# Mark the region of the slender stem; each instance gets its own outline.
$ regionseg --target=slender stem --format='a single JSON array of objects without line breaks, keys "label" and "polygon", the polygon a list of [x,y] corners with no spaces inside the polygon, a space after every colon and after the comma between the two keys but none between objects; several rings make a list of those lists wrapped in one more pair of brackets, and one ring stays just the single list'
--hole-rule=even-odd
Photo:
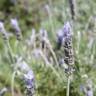
[{"label": "slender stem", "polygon": [[17,71],[13,72],[12,76],[12,80],[11,85],[12,96],[16,96],[14,94],[14,85],[16,72]]},{"label": "slender stem", "polygon": [[66,96],[70,96],[69,92],[70,94],[70,76],[68,76],[68,78],[67,89]]},{"label": "slender stem", "polygon": [[10,45],[9,40],[5,40],[7,41],[4,41],[4,47],[6,48],[7,52],[7,53],[9,56],[11,61],[9,62],[12,64],[16,63],[15,62],[14,57],[11,46]]}]

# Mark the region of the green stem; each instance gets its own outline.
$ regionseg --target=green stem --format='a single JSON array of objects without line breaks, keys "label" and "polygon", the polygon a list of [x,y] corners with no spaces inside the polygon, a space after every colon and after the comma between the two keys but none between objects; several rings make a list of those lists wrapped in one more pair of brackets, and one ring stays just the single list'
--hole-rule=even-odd
[{"label": "green stem", "polygon": [[15,62],[13,54],[12,49],[9,43],[9,40],[5,41],[4,45],[5,43],[5,48],[7,48],[7,51],[10,58],[12,64],[16,63]]},{"label": "green stem", "polygon": [[70,94],[69,95],[70,91],[70,76],[68,76],[68,78],[67,89],[66,96],[69,96]]}]

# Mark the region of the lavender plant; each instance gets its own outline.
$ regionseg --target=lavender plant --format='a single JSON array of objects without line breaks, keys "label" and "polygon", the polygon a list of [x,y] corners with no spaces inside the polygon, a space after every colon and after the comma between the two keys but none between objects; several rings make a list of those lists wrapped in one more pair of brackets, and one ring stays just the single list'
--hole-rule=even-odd
[{"label": "lavender plant", "polygon": [[34,96],[35,92],[35,78],[32,70],[24,60],[22,60],[22,57],[18,58],[16,56],[16,64],[14,66],[14,71],[12,77],[12,89],[11,87],[12,96],[15,96],[14,91],[14,85],[15,81],[14,83],[15,77],[16,77],[21,80],[22,80],[24,89],[23,94],[24,92],[25,96]]},{"label": "lavender plant", "polygon": [[8,34],[5,29],[4,26],[4,24],[1,20],[0,22],[0,31],[4,40],[7,40],[8,38]]},{"label": "lavender plant", "polygon": [[[36,91],[36,95],[45,96],[65,96],[65,94],[68,96],[92,96],[96,93],[92,88],[96,89],[95,86],[96,81],[95,78],[95,72],[96,74],[95,67],[96,67],[95,62],[96,52],[95,35],[95,28],[93,28],[93,24],[95,17],[95,0],[87,0],[89,1],[83,0],[84,1],[80,0],[76,1],[77,2],[78,10],[78,16],[73,24],[77,24],[74,27],[75,31],[74,32],[74,42],[75,62],[76,64],[74,65],[73,43],[72,40],[72,28],[70,24],[70,22],[65,23],[63,28],[58,31],[57,36],[57,49],[55,50],[54,48],[55,44],[53,36],[57,35],[55,33],[58,28],[58,27],[62,26],[62,22],[65,22],[66,18],[68,21],[68,18],[71,11],[72,20],[73,18],[74,20],[76,16],[76,12],[75,1],[73,0],[69,0],[69,2],[70,12],[68,7],[66,3],[68,1],[64,0],[62,1],[52,0],[48,1],[42,0],[41,1],[37,0],[33,0],[31,1],[29,0],[27,5],[27,7],[25,3],[28,1],[12,0],[10,1],[12,1],[14,5],[13,6],[7,5],[6,5],[8,1],[4,0],[0,0],[0,7],[1,8],[0,13],[0,18],[2,18],[1,14],[3,13],[9,19],[11,14],[19,14],[18,16],[21,20],[20,19],[23,30],[20,29],[18,22],[16,18],[11,19],[11,26],[15,32],[15,37],[16,35],[17,40],[15,41],[14,37],[10,39],[9,33],[4,27],[4,25],[2,21],[0,24],[0,31],[3,36],[4,42],[4,46],[3,50],[7,50],[8,54],[1,50],[2,49],[1,42],[0,43],[0,63],[1,61],[0,68],[0,89],[4,87],[6,82],[8,83],[9,78],[12,79],[12,91],[13,96],[17,94],[14,93],[18,91],[15,89],[17,89],[21,91],[23,95],[28,96],[33,96]],[[82,91],[78,88],[82,83],[83,82],[81,77],[83,74],[87,74],[91,78],[92,76],[93,86],[89,86],[92,85],[89,80],[85,85],[84,83],[81,87],[83,86]],[[28,31],[33,32],[32,33],[28,40],[23,39],[21,33],[21,31],[24,31],[24,35],[25,34],[29,35]],[[44,26],[42,27],[46,29],[41,30],[40,34],[39,34],[35,31],[38,30],[40,26]],[[20,86],[20,82],[24,82],[23,84],[20,88],[16,88],[14,87],[15,85]],[[4,90],[0,90],[0,95],[8,91]],[[16,55],[17,55],[23,58],[24,59],[17,60]],[[37,89],[35,92],[35,76],[36,78]],[[2,78],[1,74],[5,76],[3,81],[4,81],[2,84],[1,80]],[[11,71],[9,74],[11,75],[12,72],[12,78],[8,75],[9,69]],[[35,28],[31,31],[29,27],[33,26]],[[13,64],[11,68],[7,67],[11,64]],[[20,81],[19,83],[17,79],[16,80],[15,77],[21,80]],[[28,9],[27,16],[26,15],[26,8]],[[22,87],[25,87],[24,91],[22,91]],[[5,22],[5,23],[8,23],[6,17]],[[35,75],[34,77],[33,70],[35,71]],[[94,17],[91,21],[90,17]],[[20,2],[24,2],[24,5],[22,4]],[[75,71],[74,66],[77,68]],[[7,24],[7,28],[9,27],[8,24]],[[23,42],[19,41],[22,39]],[[33,66],[31,70],[31,67],[28,66]],[[2,12],[2,8],[3,10],[5,12]],[[94,22],[94,27],[96,24]],[[48,34],[50,37],[48,39]],[[2,72],[5,70],[7,72]],[[19,44],[15,43],[20,42]],[[12,58],[7,58],[7,57],[11,57]],[[2,2],[4,2],[4,4],[1,3]],[[2,6],[4,6],[4,10],[3,8]],[[18,95],[16,96],[20,96],[22,95]],[[35,3],[40,2],[37,4]],[[15,83],[14,78],[16,81]],[[14,12],[11,11],[14,10]],[[53,35],[52,37],[51,34]],[[89,35],[91,34],[92,36]]]},{"label": "lavender plant", "polygon": [[[20,73],[22,73],[22,77],[24,82],[25,88],[25,96],[33,96],[34,94],[34,88],[35,86],[34,81],[34,77],[33,72],[25,62],[21,62],[19,59],[19,62],[18,60],[16,64],[15,59],[14,57],[13,59],[13,55],[10,51],[10,47],[11,48],[9,44],[9,41],[5,43],[8,44],[9,52],[11,56],[13,61],[11,63],[13,64],[14,63],[12,70],[15,72],[13,72],[12,81],[12,96],[14,96],[14,88],[13,84],[14,86],[14,81],[17,70],[18,72],[18,67],[20,69]],[[21,37],[19,36],[21,36],[19,26],[18,28],[18,24],[16,20],[12,19],[11,22],[13,26],[13,29],[14,27],[17,33],[17,36]],[[8,41],[7,37],[6,37],[7,35],[6,36],[7,33],[2,22],[0,22],[0,30],[5,38],[4,39],[6,38],[6,41],[7,39]],[[19,63],[19,67],[18,65]],[[3,94],[2,92],[1,94]]]},{"label": "lavender plant", "polygon": [[66,73],[67,71],[68,79],[67,91],[66,94],[67,92],[66,96],[70,96],[69,95],[70,90],[69,92],[70,84],[70,82],[73,71],[74,59],[73,53],[72,40],[72,30],[71,26],[69,22],[65,23],[62,30],[60,30],[57,36],[58,36],[57,39],[58,37],[57,42],[57,43],[59,47],[59,50],[62,45],[64,48],[64,61],[63,65],[64,63],[67,64],[68,67],[65,68]]},{"label": "lavender plant", "polygon": [[85,96],[94,96],[93,93],[93,87],[92,80],[88,79],[86,81],[85,91],[84,89],[85,93]]},{"label": "lavender plant", "polygon": [[21,40],[22,37],[20,28],[18,22],[16,18],[12,18],[14,19],[11,19],[11,23],[12,27],[15,31],[16,36],[17,38],[17,40]]}]

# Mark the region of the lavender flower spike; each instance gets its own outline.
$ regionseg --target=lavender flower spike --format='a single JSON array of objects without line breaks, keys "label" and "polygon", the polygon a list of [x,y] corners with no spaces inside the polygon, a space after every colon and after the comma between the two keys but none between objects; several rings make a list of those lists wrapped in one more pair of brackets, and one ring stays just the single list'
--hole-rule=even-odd
[{"label": "lavender flower spike", "polygon": [[68,69],[64,70],[66,71],[68,76],[68,80],[67,89],[66,96],[69,96],[70,94],[70,86],[72,75],[72,74],[75,70],[74,69],[74,65],[73,67],[74,63],[74,59],[73,52],[72,39],[72,30],[71,26],[69,22],[68,22],[64,24],[63,31],[64,37],[63,38],[63,42],[64,46],[63,44],[64,48],[64,60],[67,65],[68,65]]},{"label": "lavender flower spike", "polygon": [[25,92],[26,96],[33,96],[35,91],[35,80],[34,75],[32,70],[30,70],[25,74],[24,75],[25,87]]},{"label": "lavender flower spike", "polygon": [[63,34],[65,38],[69,36],[72,36],[72,31],[71,24],[68,22],[66,22],[63,27]]},{"label": "lavender flower spike", "polygon": [[63,29],[59,29],[57,33],[57,49],[59,50],[61,47],[63,42],[64,34],[62,30]]},{"label": "lavender flower spike", "polygon": [[93,96],[93,83],[91,79],[88,79],[86,83],[87,83],[86,86],[86,96]]},{"label": "lavender flower spike", "polygon": [[40,37],[41,45],[42,49],[44,49],[46,45],[45,43],[48,39],[48,35],[46,30],[44,29],[40,29]]},{"label": "lavender flower spike", "polygon": [[11,24],[13,28],[16,32],[17,39],[21,39],[21,32],[18,22],[16,18],[12,18],[14,19],[11,19]]},{"label": "lavender flower spike", "polygon": [[[18,72],[19,70],[22,74],[22,79],[24,82],[24,84],[25,88],[24,86],[25,89],[24,90],[25,96],[34,96],[35,90],[35,78],[34,74],[32,70],[24,60],[21,59],[23,58],[18,58],[17,63]],[[21,78],[21,77],[20,76],[20,78]]]},{"label": "lavender flower spike", "polygon": [[69,22],[68,22],[64,24],[63,31],[64,35],[63,42],[64,46],[63,44],[64,48],[65,62],[65,63],[69,65],[69,66],[74,64],[74,60],[73,51],[72,38],[72,30],[71,26]]},{"label": "lavender flower spike", "polygon": [[0,21],[0,32],[2,33],[4,41],[5,40],[9,39],[8,38],[8,33],[7,35],[6,31],[4,27],[4,23]]},{"label": "lavender flower spike", "polygon": [[64,28],[59,29],[57,33],[57,46],[58,44],[57,49],[60,49],[63,44],[64,43],[65,43],[66,38],[71,38],[72,36],[72,30],[71,26],[69,22],[66,22],[63,27]]},{"label": "lavender flower spike", "polygon": [[16,18],[14,19],[15,18],[11,19],[11,24],[14,29],[18,32],[20,32],[20,30],[17,19]]},{"label": "lavender flower spike", "polygon": [[40,29],[40,35],[41,39],[46,40],[48,37],[47,31],[44,29]]}]

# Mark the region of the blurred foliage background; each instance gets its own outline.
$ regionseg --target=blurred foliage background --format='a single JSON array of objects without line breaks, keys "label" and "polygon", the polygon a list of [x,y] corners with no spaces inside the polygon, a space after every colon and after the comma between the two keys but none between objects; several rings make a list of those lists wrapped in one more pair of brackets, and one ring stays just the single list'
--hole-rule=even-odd
[{"label": "blurred foliage background", "polygon": [[[35,28],[38,32],[40,28],[44,28],[48,31],[48,35],[51,42],[52,40],[52,45],[55,46],[56,40],[56,35],[57,29],[61,28],[66,21],[71,21],[73,22],[73,33],[74,35],[73,40],[75,59],[75,64],[76,70],[75,74],[76,74],[72,83],[71,86],[70,96],[84,96],[84,95],[80,90],[80,85],[84,84],[86,79],[82,79],[82,76],[85,75],[92,79],[93,82],[94,96],[96,96],[96,46],[96,0],[75,0],[76,19],[72,21],[71,16],[69,3],[68,0],[0,0],[0,20],[4,22],[5,24],[6,30],[8,30],[8,32],[11,32],[10,21],[10,19],[15,17],[18,19],[23,35],[24,39],[25,39],[29,36],[30,36],[32,28]],[[36,77],[37,89],[37,93],[36,91],[37,96],[66,96],[66,82],[67,82],[65,74],[64,75],[65,80],[64,82],[60,82],[56,77],[50,68],[45,68],[43,62],[41,61],[37,61],[33,58],[29,63],[29,64],[32,68],[34,71]],[[10,68],[10,63],[8,59],[9,58],[6,54],[6,52],[4,46],[4,42],[1,35],[0,40],[0,89],[1,89],[5,86],[11,87],[11,81],[12,71]],[[10,39],[10,42],[13,52],[17,52],[17,50],[15,47],[15,37]],[[22,92],[22,84],[19,84],[17,79],[15,86],[17,90],[21,90]],[[11,96],[11,94],[6,92],[5,96]],[[19,96],[18,94],[15,96]]]}]

